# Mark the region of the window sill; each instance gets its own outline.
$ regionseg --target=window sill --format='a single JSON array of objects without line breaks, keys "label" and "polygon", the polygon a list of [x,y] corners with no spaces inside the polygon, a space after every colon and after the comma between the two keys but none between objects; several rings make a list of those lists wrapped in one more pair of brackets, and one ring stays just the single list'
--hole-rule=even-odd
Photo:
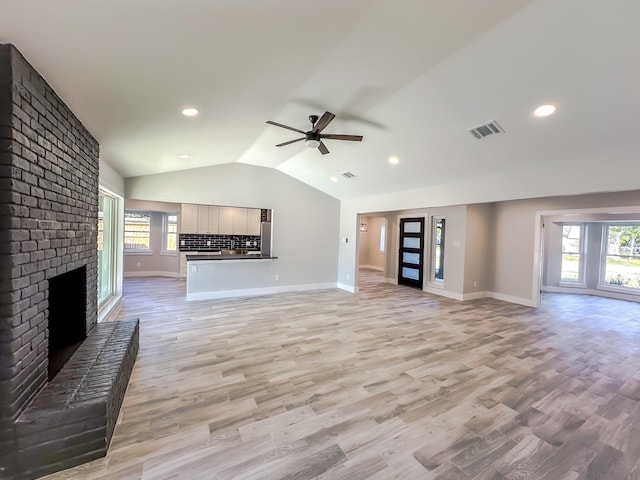
[{"label": "window sill", "polygon": [[125,250],[124,253],[125,256],[132,255],[137,255],[148,256],[153,255],[153,251],[147,250]]},{"label": "window sill", "polygon": [[584,283],[578,282],[559,282],[558,285],[559,287],[578,288],[586,289],[587,287],[588,286]]},{"label": "window sill", "polygon": [[176,251],[161,251],[160,254],[162,256],[177,256],[178,254],[178,252]]},{"label": "window sill", "polygon": [[597,291],[598,290],[613,292],[621,294],[632,295],[636,296],[640,295],[640,289],[634,288],[624,287],[620,287],[608,285],[598,285],[595,287]]}]

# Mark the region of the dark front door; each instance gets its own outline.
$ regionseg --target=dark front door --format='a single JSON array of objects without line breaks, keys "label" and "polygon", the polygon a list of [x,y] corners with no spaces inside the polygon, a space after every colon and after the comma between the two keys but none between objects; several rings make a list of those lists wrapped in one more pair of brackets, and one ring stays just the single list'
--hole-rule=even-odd
[{"label": "dark front door", "polygon": [[422,289],[423,285],[423,263],[424,241],[424,218],[404,218],[400,220],[400,240],[399,257],[398,284],[405,285]]}]

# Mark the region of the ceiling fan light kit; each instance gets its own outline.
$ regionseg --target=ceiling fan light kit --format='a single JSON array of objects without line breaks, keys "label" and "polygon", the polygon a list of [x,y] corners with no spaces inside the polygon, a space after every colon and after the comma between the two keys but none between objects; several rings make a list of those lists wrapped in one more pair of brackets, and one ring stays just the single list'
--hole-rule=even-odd
[{"label": "ceiling fan light kit", "polygon": [[275,145],[280,147],[304,140],[307,148],[317,148],[324,155],[330,153],[322,139],[355,141],[362,141],[363,137],[359,135],[329,134],[324,134],[320,132],[336,117],[333,113],[327,111],[320,117],[313,115],[308,116],[313,128],[306,132],[299,129],[275,122],[271,121],[267,121],[266,123],[297,132],[305,136]]}]

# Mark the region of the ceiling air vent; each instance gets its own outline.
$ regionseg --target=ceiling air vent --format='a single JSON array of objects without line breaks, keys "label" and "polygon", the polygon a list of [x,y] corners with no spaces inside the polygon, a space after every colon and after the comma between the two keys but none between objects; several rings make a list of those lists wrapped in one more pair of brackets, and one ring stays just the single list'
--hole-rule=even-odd
[{"label": "ceiling air vent", "polygon": [[341,174],[342,176],[348,179],[351,179],[356,177],[356,175],[351,172],[347,171]]},{"label": "ceiling air vent", "polygon": [[496,121],[492,121],[466,130],[469,132],[477,139],[482,139],[488,136],[496,134],[504,133],[504,131]]}]

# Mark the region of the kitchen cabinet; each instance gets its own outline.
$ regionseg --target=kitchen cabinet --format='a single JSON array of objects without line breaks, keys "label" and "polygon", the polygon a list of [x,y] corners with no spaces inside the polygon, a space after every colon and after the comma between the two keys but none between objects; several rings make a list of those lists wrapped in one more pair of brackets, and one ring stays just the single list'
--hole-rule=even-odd
[{"label": "kitchen cabinet", "polygon": [[219,207],[218,234],[233,234],[234,220],[234,207]]},{"label": "kitchen cabinet", "polygon": [[219,214],[219,206],[198,205],[198,226],[197,233],[204,234],[218,234]]},{"label": "kitchen cabinet", "polygon": [[260,235],[261,213],[261,209],[249,208],[247,211],[247,235]]},{"label": "kitchen cabinet", "polygon": [[193,204],[182,204],[181,208],[180,223],[180,233],[187,233],[191,234],[198,233],[198,221],[199,205]]},{"label": "kitchen cabinet", "polygon": [[197,234],[247,235],[260,235],[261,209],[253,208],[231,207],[208,205],[186,204],[182,204],[181,211],[181,220],[180,233]]},{"label": "kitchen cabinet", "polygon": [[247,208],[233,207],[233,234],[238,235],[247,235]]}]

